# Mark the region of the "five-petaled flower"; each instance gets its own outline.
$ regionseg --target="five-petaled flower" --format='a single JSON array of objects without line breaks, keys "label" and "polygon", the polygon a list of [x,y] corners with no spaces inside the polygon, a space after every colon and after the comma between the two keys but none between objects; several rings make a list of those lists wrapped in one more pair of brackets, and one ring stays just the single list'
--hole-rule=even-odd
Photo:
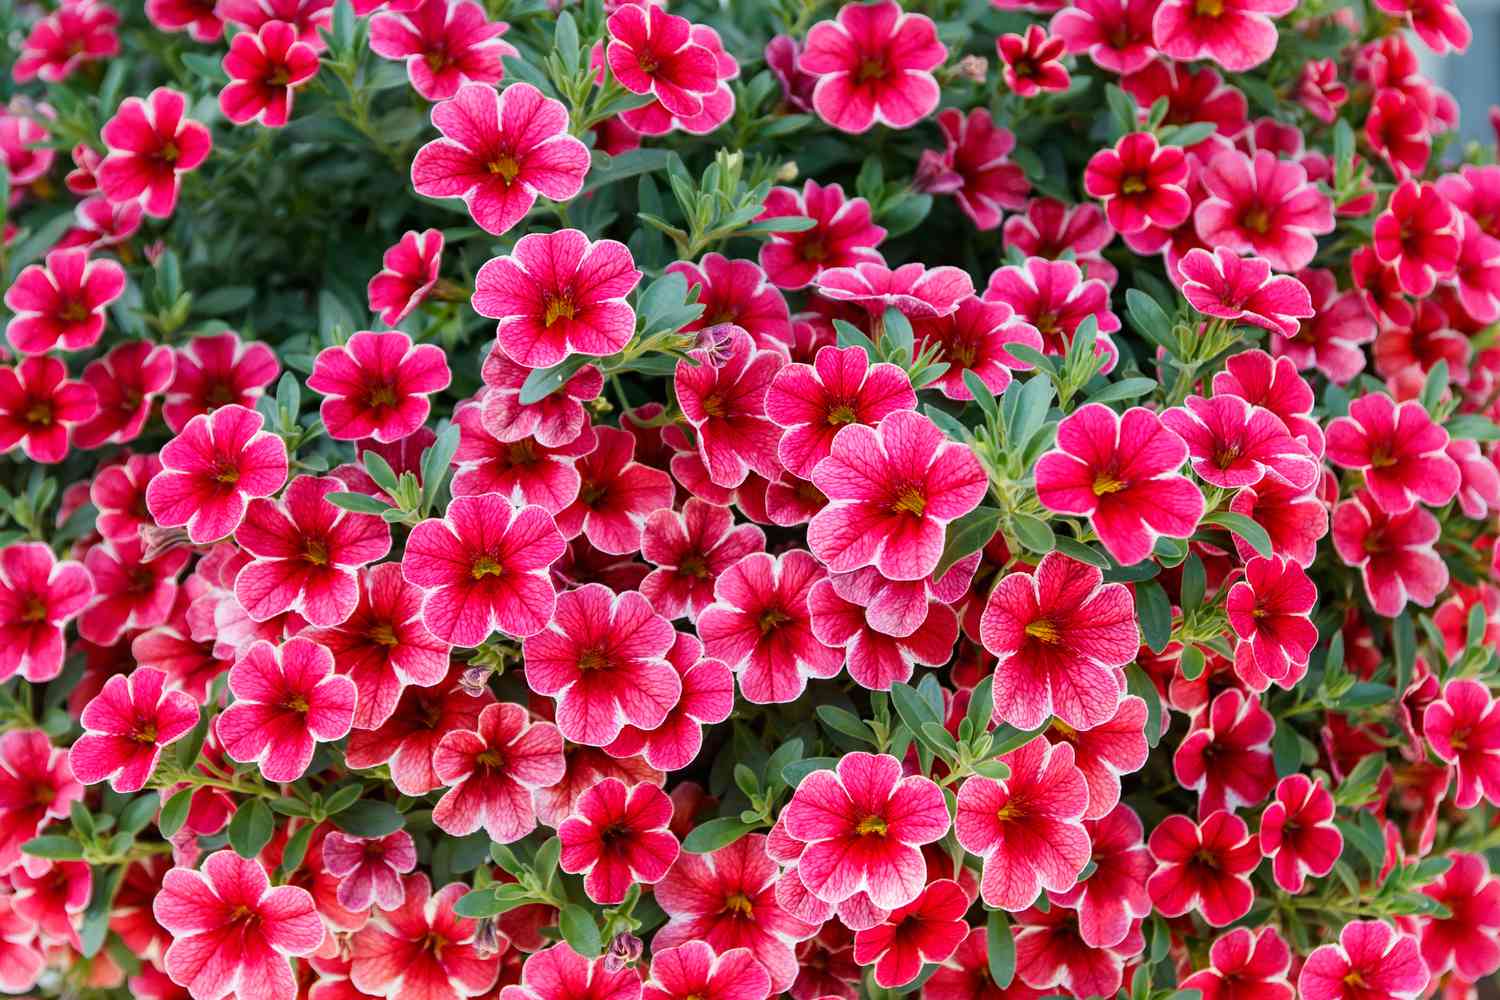
[{"label": "five-petaled flower", "polygon": [[63,350],[82,350],[92,346],[100,339],[105,327],[105,309],[125,292],[126,272],[116,261],[107,258],[89,259],[89,251],[82,248],[55,249],[47,254],[44,265],[30,265],[23,269],[4,294],[5,305],[14,314],[5,331],[13,349],[25,354],[44,353],[60,345]]},{"label": "five-petaled flower", "polygon": [[243,763],[256,763],[267,781],[291,783],[306,773],[318,743],[339,740],[350,731],[357,691],[349,677],[334,673],[333,655],[324,647],[306,638],[291,637],[279,649],[269,641],[258,640],[229,671],[229,687],[237,700],[218,717],[214,731],[229,757]]},{"label": "five-petaled flower", "polygon": [[936,109],[941,93],[932,71],[947,58],[947,48],[939,41],[934,23],[926,15],[903,12],[896,0],[881,0],[875,3],[849,3],[841,7],[835,19],[818,22],[809,30],[799,67],[818,78],[812,94],[812,107],[823,120],[846,133],[863,133],[876,123],[899,129],[909,127]]},{"label": "five-petaled flower", "polygon": [[398,331],[358,331],[344,345],[326,348],[316,356],[313,372],[306,379],[307,386],[325,396],[319,411],[329,436],[337,440],[359,440],[371,437],[382,444],[407,438],[424,424],[430,411],[429,395],[446,388],[452,379],[442,348],[432,344],[413,344],[409,335]]},{"label": "five-petaled flower", "polygon": [[141,199],[147,214],[157,218],[169,217],[175,209],[182,175],[198,168],[207,158],[213,146],[209,128],[187,117],[187,96],[169,88],[157,88],[147,98],[127,97],[100,133],[108,151],[97,171],[100,189],[113,203]]},{"label": "five-petaled flower", "polygon": [[574,812],[557,827],[561,847],[559,864],[564,871],[584,875],[584,890],[590,899],[605,906],[620,903],[632,885],[652,885],[662,880],[680,853],[677,838],[666,829],[673,816],[673,804],[664,791],[648,782],[627,787],[621,779],[610,777],[588,788],[574,804]]},{"label": "five-petaled flower", "polygon": [[260,413],[236,404],[193,417],[178,435],[159,450],[163,468],[147,485],[146,503],[152,517],[162,527],[185,526],[190,539],[199,544],[215,541],[233,533],[243,521],[250,498],[270,497],[285,484],[289,466],[285,442],[275,434],[262,430],[264,419]]},{"label": "five-petaled flower", "polygon": [[199,709],[193,699],[182,690],[166,690],[167,674],[153,667],[140,667],[129,674],[110,677],[101,690],[84,708],[80,718],[84,731],[69,751],[69,760],[77,779],[88,785],[108,779],[115,792],[129,793],[141,790],[154,770],[163,748],[187,735],[199,721]]},{"label": "five-petaled flower", "polygon": [[507,844],[527,835],[536,825],[532,791],[555,784],[564,774],[563,742],[557,727],[550,723],[532,721],[523,707],[509,702],[485,706],[472,729],[460,727],[447,731],[432,754],[432,766],[438,782],[449,787],[433,810],[434,824],[452,836],[466,836],[482,828],[495,841]]},{"label": "five-petaled flower", "polygon": [[220,108],[229,120],[240,126],[254,120],[269,128],[278,128],[286,125],[291,116],[296,88],[310,81],[320,69],[317,51],[312,45],[298,40],[296,29],[285,21],[273,20],[262,25],[258,32],[239,32],[231,40],[229,50],[223,60],[223,69],[232,80],[219,95]]}]

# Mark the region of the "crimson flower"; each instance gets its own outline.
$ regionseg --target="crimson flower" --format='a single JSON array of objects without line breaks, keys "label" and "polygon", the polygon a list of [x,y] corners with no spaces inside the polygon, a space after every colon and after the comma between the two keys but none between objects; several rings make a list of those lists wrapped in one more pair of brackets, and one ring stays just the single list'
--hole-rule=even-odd
[{"label": "crimson flower", "polygon": [[337,440],[359,440],[370,437],[381,443],[397,441],[413,433],[424,423],[430,411],[428,395],[446,388],[452,379],[442,348],[432,344],[414,345],[407,334],[397,331],[376,332],[358,331],[344,345],[326,348],[317,355],[306,385],[325,396],[319,411],[329,436]]},{"label": "crimson flower", "polygon": [[281,368],[275,354],[267,344],[259,342],[244,342],[232,331],[192,338],[185,348],[177,349],[175,372],[163,406],[163,417],[174,432],[180,433],[192,417],[232,404],[252,408]]},{"label": "crimson flower", "polygon": [[1049,35],[1048,31],[1040,25],[1033,24],[1028,27],[1024,35],[1010,33],[1001,36],[996,40],[997,53],[1004,66],[1003,77],[1006,86],[1020,98],[1031,98],[1044,91],[1059,92],[1068,90],[1072,78],[1060,60],[1067,50],[1067,41],[1059,36]]},{"label": "crimson flower", "polygon": [[409,231],[383,253],[382,268],[368,283],[367,294],[369,307],[387,326],[395,326],[408,316],[426,299],[438,282],[445,238],[440,230],[428,229],[421,232]]},{"label": "crimson flower", "polygon": [[1447,909],[1449,917],[1431,916],[1424,921],[1420,933],[1421,954],[1431,974],[1440,975],[1451,970],[1464,980],[1479,982],[1500,968],[1500,880],[1493,876],[1483,855],[1455,850],[1450,856],[1453,864],[1439,879],[1424,886],[1421,891]]},{"label": "crimson flower", "polygon": [[909,319],[922,319],[946,316],[957,310],[961,302],[974,294],[972,278],[966,271],[950,266],[927,267],[919,263],[911,263],[892,269],[881,263],[864,262],[848,267],[827,269],[818,276],[816,287],[821,296],[836,302],[860,305],[875,318],[881,316],[887,308],[895,308]]},{"label": "crimson flower", "polygon": [[372,730],[352,730],[345,758],[351,768],[362,769],[388,764],[393,783],[402,794],[419,797],[444,785],[434,770],[434,754],[442,739],[452,731],[476,729],[481,711],[495,700],[487,692],[475,697],[459,685],[462,668],[454,666],[447,676],[431,687],[408,686],[404,689],[390,717]]},{"label": "crimson flower", "polygon": [[120,20],[119,12],[108,4],[91,2],[63,3],[57,10],[37,19],[25,40],[10,74],[17,83],[25,83],[37,78],[49,83],[62,82],[85,63],[107,59],[120,53],[120,43],[116,28]]},{"label": "crimson flower", "polygon": [[1049,27],[1053,34],[1065,40],[1069,54],[1086,53],[1096,66],[1121,75],[1133,73],[1149,65],[1155,55],[1151,23],[1156,5],[1150,0],[1079,0],[1074,5],[1062,8],[1052,18]]},{"label": "crimson flower", "polygon": [[1069,743],[1074,749],[1075,763],[1084,775],[1089,787],[1089,806],[1083,818],[1094,821],[1108,814],[1120,801],[1120,780],[1122,775],[1133,773],[1143,766],[1149,753],[1146,729],[1148,712],[1145,700],[1132,694],[1121,699],[1118,709],[1107,721],[1086,730],[1075,729],[1054,716],[1044,734],[1051,743]]},{"label": "crimson flower", "polygon": [[1072,889],[1054,896],[1058,904],[1076,909],[1079,934],[1085,943],[1094,948],[1113,948],[1125,941],[1138,921],[1150,914],[1152,905],[1146,882],[1156,867],[1143,841],[1143,825],[1138,815],[1128,805],[1118,804],[1100,819],[1084,821],[1084,829],[1090,840],[1092,872]]},{"label": "crimson flower", "polygon": [[936,118],[945,140],[943,151],[925,150],[919,163],[914,187],[927,192],[953,194],[960,208],[979,229],[994,229],[1000,225],[1003,211],[1020,209],[1031,186],[1022,168],[1008,159],[1015,146],[1015,136],[1010,130],[997,124],[988,109],[979,106],[966,115],[955,107],[941,110]]},{"label": "crimson flower", "polygon": [[603,388],[603,377],[597,367],[585,364],[559,388],[538,402],[520,403],[520,393],[532,369],[516,364],[497,343],[490,350],[481,368],[481,375],[488,389],[482,397],[482,419],[486,430],[501,442],[517,442],[531,437],[542,448],[563,448],[578,440],[588,426],[589,417],[583,404],[598,397]]},{"label": "crimson flower", "polygon": [[16,367],[0,367],[0,453],[10,452],[19,445],[27,458],[35,462],[49,464],[60,462],[68,455],[70,434],[75,426],[86,422],[98,413],[98,401],[94,392],[86,383],[67,378],[67,368],[60,359],[51,355],[34,355],[21,359]]},{"label": "crimson flower", "polygon": [[1376,0],[1375,6],[1386,14],[1403,19],[1436,55],[1445,55],[1451,51],[1464,52],[1472,40],[1472,30],[1455,0]]},{"label": "crimson flower", "polygon": [[683,415],[696,434],[697,449],[713,484],[730,489],[743,484],[752,471],[772,480],[782,472],[777,456],[780,429],[766,417],[766,400],[773,378],[785,363],[784,355],[757,346],[745,330],[732,326],[726,354],[718,365],[703,351],[697,365],[679,360],[674,373],[674,386]]},{"label": "crimson flower", "polygon": [[827,268],[852,266],[863,260],[877,261],[882,259],[877,247],[886,235],[886,230],[872,222],[871,206],[865,198],[847,198],[840,184],[821,185],[809,179],[800,192],[788,187],[774,187],[766,197],[762,218],[802,217],[812,219],[815,224],[806,230],[774,232],[760,250],[759,261],[771,282],[778,288],[789,290],[805,287]]},{"label": "crimson flower", "polygon": [[8,680],[17,674],[33,684],[55,679],[61,671],[65,652],[64,627],[94,598],[93,578],[81,563],[73,561],[58,562],[51,548],[41,542],[19,542],[0,548],[0,680]]},{"label": "crimson flower", "polygon": [[1208,966],[1193,973],[1181,981],[1182,988],[1200,990],[1203,1000],[1293,1000],[1295,993],[1288,977],[1292,962],[1292,952],[1276,927],[1267,926],[1255,931],[1245,927],[1236,928],[1216,938],[1210,948]]},{"label": "crimson flower", "polygon": [[5,330],[12,347],[22,354],[41,354],[60,346],[64,350],[80,350],[93,346],[105,330],[105,309],[124,293],[126,282],[124,268],[109,258],[90,260],[86,248],[53,249],[47,254],[44,265],[32,264],[23,269],[5,293],[4,304],[14,314]]},{"label": "crimson flower", "polygon": [[138,437],[151,417],[154,401],[167,387],[174,375],[174,354],[170,347],[145,341],[129,341],[113,347],[104,357],[91,361],[85,368],[81,380],[95,392],[99,408],[95,416],[79,425],[73,430],[73,441],[79,448],[92,449],[105,444],[124,444]]},{"label": "crimson flower", "polygon": [[36,836],[49,821],[69,817],[72,803],[83,800],[85,790],[72,771],[66,750],[53,747],[46,734],[39,730],[12,729],[0,736],[0,873],[10,873],[22,860],[21,845]]},{"label": "crimson flower", "polygon": [[1239,641],[1235,651],[1235,672],[1252,691],[1263,691],[1272,682],[1288,690],[1295,686],[1306,673],[1310,654],[1318,639],[1318,631],[1309,618],[1317,600],[1317,590],[1299,563],[1277,556],[1255,557],[1246,561],[1245,578],[1232,585],[1224,603],[1230,626]]},{"label": "crimson flower", "polygon": [[605,906],[621,903],[632,885],[654,885],[664,877],[680,853],[677,838],[666,829],[673,816],[673,803],[659,787],[644,782],[628,788],[619,778],[607,778],[585,791],[574,804],[574,814],[559,825],[557,834],[561,843],[560,866],[566,872],[584,875],[584,889],[590,900]]},{"label": "crimson flower", "polygon": [[412,88],[429,102],[452,98],[464,83],[495,84],[505,77],[503,58],[519,54],[515,48],[501,39],[509,25],[488,20],[483,6],[473,0],[417,0],[401,9],[378,14],[370,20],[370,49],[380,56],[394,60],[404,60]]},{"label": "crimson flower", "polygon": [[1458,465],[1447,453],[1449,434],[1434,422],[1420,402],[1411,399],[1398,404],[1384,393],[1370,393],[1350,403],[1348,415],[1331,420],[1327,430],[1327,457],[1340,467],[1361,470],[1369,494],[1387,515],[1398,515],[1413,509],[1419,500],[1433,506],[1442,506],[1455,498],[1462,480]]},{"label": "crimson flower", "polygon": [[482,995],[493,987],[499,974],[499,958],[478,943],[479,921],[457,915],[454,905],[469,890],[463,883],[448,883],[434,895],[427,874],[417,873],[404,878],[404,900],[398,908],[382,913],[379,921],[372,921],[352,936],[350,943],[349,983],[363,995],[414,1000],[461,1000]]},{"label": "crimson flower", "polygon": [[[1114,996],[1122,986],[1127,957],[1139,956],[1144,948],[1144,939],[1138,924],[1133,925],[1129,934],[1117,947],[1093,948],[1083,939],[1077,910],[1054,903],[1044,912],[1033,907],[1015,916],[1016,974],[1019,984],[1037,991],[1036,996],[1054,995],[1059,987],[1074,996],[1101,997]],[[1022,993],[1029,1000],[1033,994]]]},{"label": "crimson flower", "polygon": [[812,107],[824,121],[846,133],[863,133],[877,122],[896,129],[906,129],[933,111],[939,102],[940,90],[931,71],[944,62],[948,49],[939,41],[934,23],[924,15],[904,12],[894,0],[865,4],[844,4],[834,19],[817,22],[809,31],[799,62],[801,70],[818,77],[812,96]]},{"label": "crimson flower", "polygon": [[732,510],[694,497],[687,500],[680,512],[662,507],[649,514],[641,532],[641,553],[655,567],[640,584],[640,589],[659,613],[669,619],[687,617],[693,621],[712,602],[715,582],[723,572],[745,555],[765,549],[765,534],[759,527],[751,524],[735,525]]},{"label": "crimson flower", "polygon": [[605,60],[617,81],[631,93],[651,94],[672,117],[691,118],[703,113],[705,100],[718,89],[717,63],[712,50],[694,40],[691,22],[654,5],[624,4],[611,15],[607,23],[608,44],[605,51]]},{"label": "crimson flower", "polygon": [[1297,278],[1285,275],[1271,276],[1271,263],[1259,257],[1242,258],[1221,246],[1212,253],[1202,248],[1190,249],[1177,264],[1184,296],[1197,311],[1207,316],[1242,322],[1290,337],[1297,335],[1300,319],[1314,316],[1309,291]]},{"label": "crimson flower", "polygon": [[1294,161],[1282,160],[1269,150],[1259,150],[1253,158],[1234,150],[1216,155],[1200,177],[1208,195],[1193,211],[1198,234],[1206,245],[1264,257],[1277,271],[1300,272],[1312,261],[1317,251],[1317,237],[1334,231],[1333,200],[1311,183],[1304,167]]},{"label": "crimson flower", "polygon": [[868,355],[859,347],[841,348],[829,346],[818,349],[812,365],[796,363],[783,367],[773,379],[766,401],[766,415],[783,430],[777,450],[781,461],[793,475],[808,479],[817,463],[831,454],[833,440],[841,427],[856,423],[873,426],[892,411],[916,409],[916,397],[906,373],[891,363],[870,364]]},{"label": "crimson flower", "polygon": [[569,540],[582,535],[602,552],[617,555],[635,553],[641,549],[643,524],[651,513],[670,506],[675,491],[668,473],[635,460],[636,439],[627,431],[604,425],[593,430],[597,445],[574,463],[580,482],[577,498],[555,516],[557,527]]},{"label": "crimson flower", "polygon": [[1500,801],[1500,708],[1482,683],[1470,678],[1455,678],[1444,685],[1441,696],[1426,707],[1422,722],[1423,733],[1434,754],[1445,763],[1454,765],[1456,789],[1454,803],[1460,809],[1473,809],[1482,798],[1491,802]]},{"label": "crimson flower", "polygon": [[1184,737],[1173,756],[1173,771],[1180,785],[1198,793],[1200,816],[1257,804],[1269,794],[1277,779],[1269,744],[1275,730],[1275,722],[1256,697],[1232,688],[1218,694],[1210,704],[1208,712],[1200,717],[1194,729]]},{"label": "crimson flower", "polygon": [[1274,877],[1278,886],[1291,894],[1301,893],[1308,875],[1321,878],[1331,871],[1343,848],[1343,836],[1333,822],[1334,800],[1326,787],[1301,773],[1287,775],[1278,782],[1273,800],[1262,813],[1259,834],[1261,852],[1272,859]]},{"label": "crimson flower", "polygon": [[654,948],[650,961],[650,976],[644,986],[643,1000],[690,1000],[693,996],[705,1000],[766,1000],[771,994],[770,975],[748,948],[738,947],[719,952],[702,940],[690,940],[671,948]]},{"label": "crimson flower", "polygon": [[1180,813],[1165,817],[1152,832],[1147,844],[1159,867],[1148,881],[1148,890],[1159,913],[1174,918],[1196,909],[1211,926],[1220,927],[1237,920],[1249,910],[1255,894],[1248,875],[1260,862],[1260,849],[1243,820],[1230,813],[1221,811],[1208,814],[1199,825]]},{"label": "crimson flower", "polygon": [[187,32],[193,40],[202,43],[214,42],[223,35],[223,21],[215,14],[216,0],[145,0],[145,10],[147,17],[155,27],[164,32]]},{"label": "crimson flower", "polygon": [[679,770],[695,760],[703,744],[702,725],[723,722],[732,711],[734,702],[734,681],[732,672],[722,661],[704,657],[702,643],[692,635],[679,632],[666,658],[681,677],[682,697],[657,727],[648,731],[629,725],[623,727],[618,737],[604,749],[611,755],[622,759],[640,754],[650,766],[665,771]]},{"label": "crimson flower", "polygon": [[129,793],[141,790],[153,771],[163,748],[186,735],[199,721],[199,708],[185,692],[165,690],[166,673],[150,667],[141,667],[126,675],[110,676],[99,693],[85,706],[80,720],[85,732],[75,742],[68,755],[77,780],[90,785],[108,779],[115,792]]},{"label": "crimson flower", "polygon": [[[770,281],[765,271],[753,261],[728,258],[718,253],[708,253],[699,262],[677,261],[667,266],[666,273],[682,275],[703,309],[699,317],[685,326],[683,332],[701,333],[701,337],[721,341],[727,330],[737,327],[749,333],[758,347],[770,348],[785,356],[794,336],[786,299]],[[860,260],[881,260],[878,254]],[[826,265],[818,274],[826,272],[833,265]]]},{"label": "crimson flower", "polygon": [[1033,366],[1012,356],[1006,348],[1017,343],[1040,352],[1044,346],[1039,332],[1027,322],[1023,321],[1006,302],[972,296],[963,300],[955,312],[947,316],[918,321],[913,324],[920,349],[935,343],[942,347],[938,359],[948,365],[948,369],[929,385],[953,400],[968,400],[973,396],[963,377],[965,372],[973,372],[992,393],[999,396],[1012,381],[1012,371],[1028,369]]},{"label": "crimson flower", "polygon": [[914,901],[893,911],[882,924],[856,932],[854,940],[854,960],[863,966],[873,965],[876,983],[888,989],[905,985],[915,979],[924,964],[941,964],[949,958],[967,936],[969,929],[963,918],[970,905],[969,898],[955,880],[939,879],[928,884]]},{"label": "crimson flower", "polygon": [[1287,358],[1303,371],[1315,368],[1337,384],[1346,384],[1364,368],[1366,361],[1362,346],[1375,338],[1377,330],[1375,321],[1363,304],[1357,288],[1339,293],[1337,279],[1330,270],[1302,270],[1298,276],[1310,293],[1315,315],[1302,323],[1298,332],[1291,337],[1278,333],[1272,335],[1272,348],[1277,356]]},{"label": "crimson flower", "polygon": [[1441,533],[1437,518],[1420,506],[1399,514],[1388,515],[1370,492],[1362,489],[1333,509],[1332,536],[1335,549],[1345,564],[1361,570],[1367,596],[1375,613],[1388,617],[1398,616],[1409,600],[1429,608],[1449,583],[1449,569],[1432,547]]},{"label": "crimson flower", "polygon": [[114,203],[142,199],[146,213],[157,218],[169,217],[175,208],[182,175],[196,169],[206,160],[213,146],[209,128],[187,117],[187,97],[179,91],[159,87],[146,98],[127,97],[111,119],[103,127],[100,135],[108,150],[97,171],[101,191]]},{"label": "crimson flower", "polygon": [[1407,180],[1397,187],[1384,211],[1375,220],[1372,245],[1379,260],[1396,271],[1402,290],[1411,295],[1421,297],[1430,294],[1440,279],[1450,276],[1457,266],[1461,252],[1461,215],[1433,184]]},{"label": "crimson flower", "polygon": [[1156,10],[1153,20],[1153,39],[1158,50],[1170,59],[1184,62],[1208,58],[1230,72],[1243,72],[1262,64],[1271,57],[1277,46],[1277,29],[1272,19],[1290,13],[1296,5],[1294,0],[1217,0],[1210,4],[1198,0],[1168,0]]},{"label": "crimson flower", "polygon": [[1111,372],[1118,355],[1109,335],[1121,328],[1121,320],[1109,307],[1109,288],[1102,279],[1094,277],[1086,279],[1078,263],[1071,260],[1051,260],[1030,256],[1022,265],[1008,265],[993,272],[981,297],[988,301],[1001,301],[1011,306],[1017,317],[1035,328],[1042,338],[1044,354],[1061,355],[1066,353],[1078,328],[1085,319],[1093,317],[1097,324],[1096,355],[1104,357],[1103,372]]},{"label": "crimson flower", "polygon": [[845,661],[850,677],[869,690],[890,690],[893,684],[909,682],[917,663],[935,666],[947,663],[960,630],[958,619],[952,608],[938,601],[930,601],[920,622],[910,635],[895,637],[884,634],[870,624],[865,607],[841,597],[832,579],[822,579],[815,584],[808,597],[812,628],[816,638],[830,648],[845,650]]},{"label": "crimson flower", "polygon": [[1298,489],[1310,489],[1320,468],[1305,444],[1293,437],[1282,419],[1272,411],[1216,386],[1216,393],[1211,397],[1189,396],[1181,407],[1168,408],[1162,415],[1162,423],[1187,443],[1193,470],[1205,482],[1228,490],[1254,486],[1270,475]]},{"label": "crimson flower", "polygon": [[608,957],[584,958],[565,943],[560,943],[529,955],[523,966],[519,985],[506,985],[500,992],[500,1000],[642,1000],[642,985],[639,972],[628,967],[614,968]]},{"label": "crimson flower", "polygon": [[324,647],[306,638],[292,637],[279,648],[265,640],[258,641],[229,671],[229,686],[237,700],[217,718],[215,731],[227,755],[240,763],[256,763],[268,782],[297,781],[308,769],[317,743],[339,740],[349,733],[357,692],[350,678],[334,672],[333,655]]},{"label": "crimson flower", "polygon": [[1338,941],[1320,946],[1307,957],[1298,976],[1297,985],[1303,1000],[1414,1000],[1425,993],[1430,979],[1429,971],[1420,954],[1417,940],[1381,920],[1356,920],[1346,923],[1339,933]]},{"label": "crimson flower", "polygon": [[226,118],[240,126],[254,120],[269,128],[280,128],[290,120],[296,88],[316,76],[320,67],[317,51],[311,44],[298,40],[296,28],[284,21],[275,20],[264,23],[257,32],[241,31],[233,37],[222,64],[231,81],[219,94],[219,104]]},{"label": "crimson flower", "polygon": [[474,729],[460,728],[447,731],[431,757],[437,780],[449,787],[434,809],[434,824],[452,836],[468,836],[482,827],[492,840],[507,844],[527,835],[536,825],[532,791],[558,783],[564,773],[562,736],[552,723],[532,721],[523,707],[513,703],[490,704],[480,713]]},{"label": "crimson flower", "polygon": [[244,519],[250,498],[270,497],[286,482],[288,459],[285,443],[280,437],[262,429],[264,418],[259,412],[233,404],[190,419],[179,435],[160,449],[163,470],[147,485],[146,504],[154,520],[162,527],[186,526],[190,539],[199,545],[232,535]]}]

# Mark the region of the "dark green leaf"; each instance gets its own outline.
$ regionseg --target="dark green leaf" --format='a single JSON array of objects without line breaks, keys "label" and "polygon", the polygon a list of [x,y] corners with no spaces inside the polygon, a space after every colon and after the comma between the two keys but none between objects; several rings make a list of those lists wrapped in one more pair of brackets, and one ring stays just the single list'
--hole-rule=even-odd
[{"label": "dark green leaf", "polygon": [[74,861],[83,859],[83,849],[79,841],[72,837],[57,835],[45,835],[30,839],[21,845],[21,852],[32,856],[52,860]]},{"label": "dark green leaf", "polygon": [[815,771],[833,769],[837,763],[837,758],[829,757],[814,757],[787,763],[782,770],[783,778],[789,786],[795,788],[809,774]]},{"label": "dark green leaf", "polygon": [[405,822],[404,817],[393,805],[382,801],[361,799],[331,818],[334,825],[348,833],[364,838],[376,838],[386,836],[402,828]]},{"label": "dark green leaf", "polygon": [[1001,512],[995,508],[982,506],[952,521],[947,525],[943,552],[932,575],[934,579],[939,579],[956,563],[983,548],[994,535],[999,525]]},{"label": "dark green leaf", "polygon": [[597,957],[602,950],[602,941],[598,926],[589,910],[577,904],[569,904],[562,909],[559,915],[559,929],[564,939],[574,951],[586,957]]},{"label": "dark green leaf", "polygon": [[158,828],[164,838],[172,838],[179,832],[186,820],[191,804],[193,789],[187,786],[172,795],[162,808],[158,824]]},{"label": "dark green leaf", "polygon": [[275,828],[275,818],[263,799],[256,797],[246,801],[239,806],[229,824],[228,835],[230,846],[242,857],[248,859],[255,858],[271,839]]},{"label": "dark green leaf", "polygon": [[986,936],[988,965],[990,977],[996,987],[1002,991],[1007,989],[1013,981],[1016,967],[1016,951],[1014,938],[1005,911],[993,910],[989,913]]},{"label": "dark green leaf", "polygon": [[682,849],[691,853],[703,854],[712,852],[733,843],[754,830],[757,826],[742,821],[736,817],[723,817],[704,822],[695,828],[683,839]]},{"label": "dark green leaf", "polygon": [[370,495],[358,492],[336,491],[326,495],[327,501],[335,506],[345,510],[358,513],[379,515],[392,508],[389,504]]},{"label": "dark green leaf", "polygon": [[1242,539],[1254,549],[1260,556],[1269,557],[1274,553],[1269,536],[1265,529],[1246,515],[1225,511],[1219,511],[1206,515],[1203,519],[1204,524],[1219,526],[1228,530]]},{"label": "dark green leaf", "polygon": [[1153,652],[1161,653],[1170,642],[1172,631],[1172,611],[1170,601],[1162,587],[1153,580],[1138,584],[1135,589],[1136,609],[1145,642]]}]

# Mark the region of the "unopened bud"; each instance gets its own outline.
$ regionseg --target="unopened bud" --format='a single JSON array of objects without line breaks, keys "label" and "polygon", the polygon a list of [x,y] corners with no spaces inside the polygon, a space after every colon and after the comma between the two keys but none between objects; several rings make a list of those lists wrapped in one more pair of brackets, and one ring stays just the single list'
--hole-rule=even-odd
[{"label": "unopened bud", "polygon": [[775,179],[780,182],[785,183],[789,183],[797,179],[799,175],[799,169],[796,161],[787,161],[780,166],[776,174]]},{"label": "unopened bud", "polygon": [[961,78],[980,85],[985,82],[988,70],[988,61],[985,57],[977,55],[969,55],[962,58],[957,65],[958,74]]},{"label": "unopened bud", "polygon": [[643,941],[629,932],[622,932],[613,938],[604,957],[606,971],[617,972],[639,960],[643,953]]}]

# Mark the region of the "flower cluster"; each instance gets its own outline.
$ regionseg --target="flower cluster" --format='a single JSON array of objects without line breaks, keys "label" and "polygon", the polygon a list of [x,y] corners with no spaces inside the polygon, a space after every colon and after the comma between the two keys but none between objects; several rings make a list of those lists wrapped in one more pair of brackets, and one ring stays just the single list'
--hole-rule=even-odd
[{"label": "flower cluster", "polygon": [[730,0],[60,0],[0,5],[0,330],[0,993],[155,1000],[876,1000],[1115,1000],[1468,1000],[1500,967],[1500,374],[1500,170],[1494,147],[1457,145],[1458,102],[1422,75],[1418,53],[1467,49],[1472,35],[1456,0]]}]

